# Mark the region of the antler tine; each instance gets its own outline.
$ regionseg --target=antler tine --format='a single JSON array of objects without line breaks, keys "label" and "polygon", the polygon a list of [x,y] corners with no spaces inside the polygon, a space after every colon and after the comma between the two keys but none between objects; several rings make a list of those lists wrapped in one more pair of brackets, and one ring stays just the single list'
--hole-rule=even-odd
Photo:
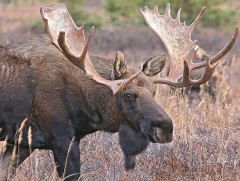
[{"label": "antler tine", "polygon": [[[201,84],[209,80],[216,65],[211,66],[209,65],[216,62],[226,54],[230,51],[237,37],[238,32],[238,28],[237,28],[233,37],[227,46],[215,56],[202,63],[193,63],[192,61],[197,51],[198,47],[196,44],[198,40],[192,40],[191,38],[192,32],[197,25],[198,25],[204,14],[206,9],[207,8],[203,7],[197,17],[190,26],[186,26],[185,22],[181,23],[180,17],[181,9],[179,9],[177,14],[176,19],[172,19],[170,11],[170,4],[167,4],[166,8],[166,12],[164,15],[160,15],[156,10],[152,11],[147,9],[141,10],[141,12],[147,24],[150,28],[159,38],[163,43],[168,53],[169,57],[170,71],[169,75],[165,78],[152,79],[153,83],[159,83],[166,84],[178,87],[182,87]],[[205,66],[205,71],[203,75],[200,79],[196,81],[190,79],[189,75],[189,71],[200,68]]]},{"label": "antler tine", "polygon": [[92,26],[92,27],[89,34],[87,42],[86,42],[81,56],[80,59],[84,61],[86,58],[88,50],[88,47],[89,45],[94,32],[94,26]]},{"label": "antler tine", "polygon": [[211,77],[215,68],[217,67],[218,63],[214,64],[216,65],[211,66],[209,57],[207,57],[207,59],[205,63],[205,70],[202,76],[199,80],[191,80],[189,76],[189,79],[191,82],[189,86],[193,86],[203,84],[207,82]]},{"label": "antler tine", "polygon": [[[83,23],[81,27],[79,28],[78,29],[79,34],[81,35],[85,35],[84,28],[85,24]],[[80,37],[84,40],[82,41],[85,42],[85,36]],[[94,26],[92,26],[90,33],[92,30],[93,28],[94,30]]]},{"label": "antler tine", "polygon": [[155,78],[157,79],[152,79],[152,82],[155,84],[165,84],[170,85],[176,87],[185,87],[198,85],[206,83],[211,77],[215,68],[217,67],[218,63],[212,66],[210,64],[210,60],[208,57],[207,60],[205,63],[205,67],[206,67],[204,72],[201,78],[197,80],[191,80],[190,75],[190,69],[187,62],[185,60],[184,63],[184,68],[183,75],[180,81],[174,82],[166,78],[160,78],[162,79]]},{"label": "antler tine", "polygon": [[177,13],[176,20],[177,18],[178,23],[181,23],[180,16],[181,12],[181,8],[180,7]]},{"label": "antler tine", "polygon": [[[227,45],[219,52],[214,56],[211,58],[210,59],[210,63],[212,64],[216,62],[226,55],[231,49],[233,46],[238,36],[239,31],[239,27],[236,27],[234,34]],[[190,69],[192,70],[204,67],[204,62],[199,62],[201,63],[193,63]]]},{"label": "antler tine", "polygon": [[188,64],[184,59],[184,69],[183,74],[182,83],[186,84],[190,84],[190,72]]},{"label": "antler tine", "polygon": [[170,3],[167,3],[166,10],[166,15],[171,16]]},{"label": "antler tine", "polygon": [[206,7],[203,7],[197,17],[189,27],[191,28],[191,31],[193,31],[193,30],[199,23],[203,17],[206,10]]},{"label": "antler tine", "polygon": [[149,11],[149,9],[146,5],[144,7],[144,11]]},{"label": "antler tine", "polygon": [[157,13],[158,13],[158,6],[154,6],[154,12]]},{"label": "antler tine", "polygon": [[98,74],[93,65],[88,54],[88,49],[94,30],[93,26],[88,36],[87,43],[85,40],[84,31],[84,27],[83,25],[79,28],[76,26],[68,12],[68,11],[65,5],[60,3],[56,3],[41,7],[41,14],[44,20],[47,29],[52,39],[53,44],[65,55],[68,60],[81,69],[85,72],[87,76],[97,83],[105,85],[111,89],[114,96],[118,93],[129,83],[139,75],[142,71],[143,65],[141,65],[140,69],[134,74],[130,77],[125,79],[117,80],[109,80],[105,79]]},{"label": "antler tine", "polygon": [[66,57],[67,58],[72,60],[72,64],[73,62],[76,66],[83,67],[80,63],[82,62],[78,62],[74,55],[70,52],[69,48],[66,46],[65,33],[65,32],[60,31],[58,39],[58,45],[54,42],[52,41],[53,44],[55,44],[55,46],[59,46],[61,51],[62,51],[62,52]]}]

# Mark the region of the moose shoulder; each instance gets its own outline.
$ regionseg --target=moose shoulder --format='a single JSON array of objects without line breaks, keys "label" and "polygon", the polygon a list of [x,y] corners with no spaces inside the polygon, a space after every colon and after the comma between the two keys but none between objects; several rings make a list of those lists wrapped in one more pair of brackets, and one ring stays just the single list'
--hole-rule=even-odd
[{"label": "moose shoulder", "polygon": [[[160,143],[167,143],[172,141],[173,129],[172,121],[162,107],[154,101],[153,88],[153,83],[161,83],[179,87],[201,84],[209,80],[215,67],[209,64],[216,62],[230,50],[236,40],[238,29],[229,43],[221,52],[212,58],[208,58],[207,63],[195,64],[191,62],[193,57],[197,50],[194,42],[189,39],[191,32],[198,22],[203,13],[197,19],[186,34],[187,40],[174,38],[169,42],[162,35],[163,31],[175,31],[176,35],[182,24],[172,19],[177,27],[168,27],[168,22],[163,21],[156,8],[153,12],[146,9],[141,12],[148,24],[164,43],[167,48],[171,63],[169,76],[165,78],[155,79],[151,77],[159,73],[163,68],[168,55],[164,54],[150,58],[139,70],[127,66],[127,62],[121,52],[116,52],[116,59],[111,59],[88,55],[88,46],[93,32],[92,30],[86,42],[83,29],[76,27],[63,4],[51,4],[41,8],[41,12],[46,27],[50,36],[43,36],[31,39],[24,42],[0,48],[0,125],[1,129],[0,140],[6,141],[1,160],[0,175],[1,180],[6,180],[9,165],[13,170],[30,155],[29,149],[51,149],[53,153],[59,175],[71,179],[79,178],[80,169],[79,142],[82,137],[99,130],[111,132],[119,132],[119,141],[125,157],[125,169],[132,169],[135,165],[135,156],[143,151],[147,146],[149,142]],[[205,66],[206,70],[201,78],[195,82],[189,78],[189,70],[201,68]],[[186,46],[186,50],[171,50],[181,40]],[[10,157],[17,148],[18,155],[15,159]],[[158,26],[162,23],[165,28],[159,32]],[[170,16],[170,8],[168,4],[167,12],[166,16]],[[156,18],[157,22],[152,22],[152,18]],[[13,144],[19,145],[14,149]],[[177,58],[177,55],[185,56]],[[68,153],[69,144],[71,148]],[[66,159],[67,163],[65,168]]]}]

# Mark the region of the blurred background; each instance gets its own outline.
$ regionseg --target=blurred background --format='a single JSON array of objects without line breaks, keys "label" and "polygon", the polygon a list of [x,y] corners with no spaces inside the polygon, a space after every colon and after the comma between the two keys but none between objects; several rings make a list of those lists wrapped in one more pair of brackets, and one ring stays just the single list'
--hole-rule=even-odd
[{"label": "blurred background", "polygon": [[[221,61],[234,60],[234,64],[224,70],[224,73],[214,73],[218,80],[215,103],[208,94],[202,93],[200,101],[194,106],[188,102],[188,98],[183,97],[176,93],[164,95],[165,85],[159,88],[160,92],[156,99],[165,109],[174,121],[175,129],[174,143],[166,145],[151,145],[144,153],[139,156],[136,169],[126,173],[123,168],[124,162],[118,143],[118,138],[116,134],[97,133],[90,135],[82,140],[81,156],[83,180],[189,180],[240,180],[240,174],[240,87],[240,42],[239,37],[230,53]],[[5,45],[27,39],[37,35],[46,33],[39,11],[40,6],[48,3],[61,2],[65,4],[78,27],[84,24],[87,32],[91,26],[95,26],[95,32],[90,49],[90,53],[114,58],[116,51],[123,51],[129,64],[138,68],[140,62],[144,62],[150,57],[165,52],[163,45],[155,35],[146,25],[139,10],[146,4],[152,10],[154,5],[158,5],[160,14],[164,14],[167,2],[171,3],[171,14],[175,19],[177,11],[181,7],[181,20],[191,25],[203,6],[208,7],[205,15],[193,34],[192,39],[198,39],[198,45],[202,48],[211,56],[223,48],[231,37],[236,27],[240,25],[240,0],[118,0],[0,0],[0,45]],[[17,174],[11,178],[14,180],[58,180],[51,152],[36,150],[34,154],[19,168]]]}]

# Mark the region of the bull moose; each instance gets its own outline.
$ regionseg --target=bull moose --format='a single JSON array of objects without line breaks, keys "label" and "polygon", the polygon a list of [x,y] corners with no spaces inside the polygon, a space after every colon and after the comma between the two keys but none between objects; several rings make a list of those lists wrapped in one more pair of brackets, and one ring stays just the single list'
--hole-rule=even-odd
[{"label": "bull moose", "polygon": [[[173,140],[173,124],[171,119],[164,110],[154,99],[153,84],[166,84],[176,87],[185,87],[202,84],[209,80],[218,62],[232,47],[238,35],[238,26],[230,41],[221,51],[211,58],[207,58],[206,62],[196,63],[191,62],[198,48],[195,41],[191,40],[191,33],[204,15],[205,9],[204,7],[190,27],[180,21],[180,9],[175,20],[170,16],[170,4],[167,4],[165,15],[159,15],[157,5],[152,12],[146,7],[140,10],[147,24],[163,43],[168,53],[150,58],[137,69],[129,67],[122,53],[117,51],[115,59],[105,58],[88,54],[88,48],[93,32],[92,28],[86,41],[83,27],[76,27],[65,6],[60,3],[44,5],[40,10],[48,35],[33,38],[20,43],[5,46],[0,48],[0,140],[5,140],[1,161],[1,180],[6,180],[9,171],[13,171],[20,164],[32,153],[28,150],[41,149],[52,150],[59,175],[69,180],[78,179],[80,172],[80,163],[79,142],[84,136],[100,130],[114,133],[119,131],[119,142],[125,158],[125,170],[133,169],[135,165],[135,156],[145,150],[149,142],[158,143],[167,143]],[[168,77],[154,78],[164,67],[167,58],[170,63],[170,72]],[[205,71],[199,80],[192,80],[189,75],[190,71],[205,67]]]}]

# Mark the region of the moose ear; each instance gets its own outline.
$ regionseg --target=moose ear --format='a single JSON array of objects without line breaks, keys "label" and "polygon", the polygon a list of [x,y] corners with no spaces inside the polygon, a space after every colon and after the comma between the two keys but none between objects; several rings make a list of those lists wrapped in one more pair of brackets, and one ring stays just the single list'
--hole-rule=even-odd
[{"label": "moose ear", "polygon": [[167,56],[166,54],[161,54],[163,55],[153,57],[147,60],[148,61],[144,64],[143,69],[143,71],[146,75],[151,77],[156,75],[160,72],[161,72],[164,67],[166,62]]},{"label": "moose ear", "polygon": [[127,69],[127,63],[125,59],[123,54],[119,51],[117,51],[115,60],[113,66],[112,74],[111,75],[111,79],[114,80],[118,79],[123,75],[124,75]]}]

